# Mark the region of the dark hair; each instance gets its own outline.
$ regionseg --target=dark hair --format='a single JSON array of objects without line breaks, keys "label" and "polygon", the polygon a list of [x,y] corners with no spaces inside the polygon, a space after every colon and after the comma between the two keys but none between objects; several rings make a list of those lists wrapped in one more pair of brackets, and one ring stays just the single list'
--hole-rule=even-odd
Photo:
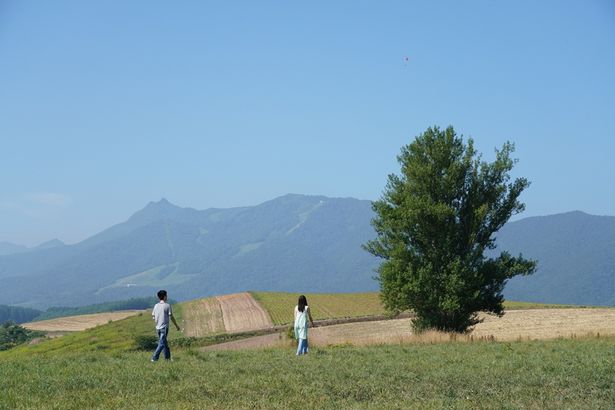
[{"label": "dark hair", "polygon": [[167,295],[167,291],[165,290],[159,290],[157,293],[159,300],[164,300]]},{"label": "dark hair", "polygon": [[302,312],[304,311],[306,306],[307,306],[307,300],[305,296],[304,295],[300,295],[298,301],[298,309],[301,313]]}]

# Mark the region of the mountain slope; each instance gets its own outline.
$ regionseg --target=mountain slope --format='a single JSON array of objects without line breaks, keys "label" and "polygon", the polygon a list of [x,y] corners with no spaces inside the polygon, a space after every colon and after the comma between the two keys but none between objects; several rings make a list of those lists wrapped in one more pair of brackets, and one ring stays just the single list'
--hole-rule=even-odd
[{"label": "mountain slope", "polygon": [[28,249],[26,246],[14,244],[15,243],[0,241],[0,256],[3,255],[8,255],[27,251]]},{"label": "mountain slope", "polygon": [[538,261],[538,270],[533,276],[514,278],[507,284],[505,294],[508,298],[515,300],[529,300],[539,302],[599,305],[615,305],[615,217],[590,215],[576,211],[568,213],[549,216],[528,218],[507,224],[497,236],[499,248],[509,250],[513,255],[522,252],[524,256]]},{"label": "mountain slope", "polygon": [[0,242],[0,256],[5,255],[9,255],[19,253],[29,252],[35,250],[39,250],[65,246],[63,242],[58,239],[54,239],[42,243],[34,247],[30,248],[23,245],[19,245],[8,242]]},{"label": "mountain slope", "polygon": [[372,235],[370,202],[353,199],[335,199],[315,196],[287,195],[253,207],[198,210],[177,207],[164,200],[150,204],[123,223],[114,226],[78,244],[0,257],[0,277],[7,296],[6,303],[40,307],[55,305],[78,305],[152,294],[161,287],[169,288],[174,298],[182,299],[242,291],[247,289],[287,291],[298,290],[314,292],[333,291],[373,290],[378,287],[371,275],[378,261],[361,249],[360,245]]}]

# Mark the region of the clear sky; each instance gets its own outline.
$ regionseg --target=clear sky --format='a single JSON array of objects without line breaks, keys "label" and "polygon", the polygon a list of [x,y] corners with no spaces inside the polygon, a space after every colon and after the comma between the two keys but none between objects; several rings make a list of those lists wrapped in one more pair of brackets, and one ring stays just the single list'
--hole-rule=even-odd
[{"label": "clear sky", "polygon": [[472,138],[488,160],[506,139],[516,143],[519,162],[514,172],[533,181],[522,198],[528,207],[523,217],[577,210],[615,216],[615,2],[611,1],[398,1],[276,1],[44,1],[0,0],[0,240],[31,245],[57,237],[71,244],[123,220],[151,201],[164,197],[178,205],[198,208],[253,205],[290,192],[377,200],[385,186],[387,174],[398,171],[398,150],[431,125],[453,125],[459,133]]}]

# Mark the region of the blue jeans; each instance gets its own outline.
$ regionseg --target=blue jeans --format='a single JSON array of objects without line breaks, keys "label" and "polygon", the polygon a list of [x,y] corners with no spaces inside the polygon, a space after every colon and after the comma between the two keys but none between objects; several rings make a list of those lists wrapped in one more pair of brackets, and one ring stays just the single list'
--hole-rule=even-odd
[{"label": "blue jeans", "polygon": [[299,355],[308,353],[308,340],[306,339],[299,339],[298,347],[297,352],[296,354]]},{"label": "blue jeans", "polygon": [[157,329],[157,333],[159,340],[158,345],[152,357],[152,360],[158,360],[161,352],[164,351],[164,356],[166,360],[169,360],[171,357],[169,346],[167,340],[168,331],[168,327],[163,329]]}]

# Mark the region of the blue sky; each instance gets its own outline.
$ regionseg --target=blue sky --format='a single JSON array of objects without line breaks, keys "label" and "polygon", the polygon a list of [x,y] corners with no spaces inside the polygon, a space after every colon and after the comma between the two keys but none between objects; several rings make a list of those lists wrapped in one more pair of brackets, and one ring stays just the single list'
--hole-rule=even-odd
[{"label": "blue sky", "polygon": [[459,133],[472,138],[488,160],[506,139],[516,143],[519,162],[514,173],[533,182],[522,198],[528,207],[523,217],[577,210],[615,216],[615,46],[615,3],[610,1],[420,2],[316,1],[292,2],[34,1],[0,0],[0,240],[32,245],[56,237],[73,243],[123,220],[150,201],[165,197],[175,204],[197,208],[253,205],[290,192],[365,199],[379,198],[389,173],[398,171],[396,160],[400,147],[432,125],[453,125]]}]

